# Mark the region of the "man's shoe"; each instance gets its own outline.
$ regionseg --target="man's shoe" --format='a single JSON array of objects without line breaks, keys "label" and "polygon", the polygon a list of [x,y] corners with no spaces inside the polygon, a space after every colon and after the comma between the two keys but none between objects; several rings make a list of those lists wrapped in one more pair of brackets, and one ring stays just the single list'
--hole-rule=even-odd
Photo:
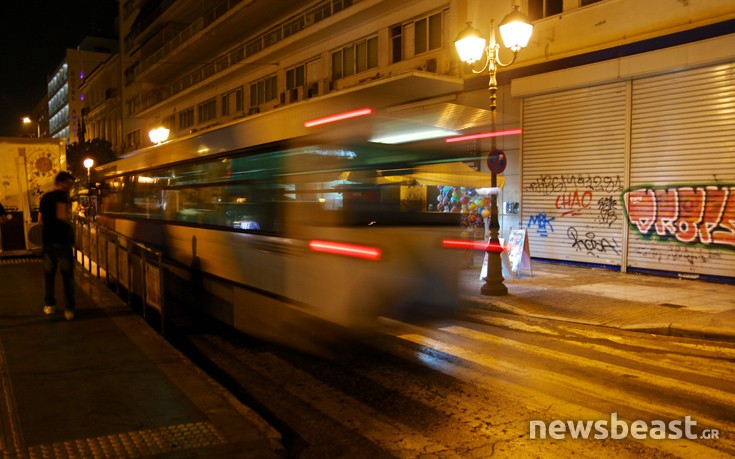
[{"label": "man's shoe", "polygon": [[54,314],[55,310],[55,306],[49,305],[47,305],[43,307],[43,310],[44,314],[49,315]]},{"label": "man's shoe", "polygon": [[69,310],[66,310],[64,313],[66,320],[72,320],[74,317],[74,312]]}]

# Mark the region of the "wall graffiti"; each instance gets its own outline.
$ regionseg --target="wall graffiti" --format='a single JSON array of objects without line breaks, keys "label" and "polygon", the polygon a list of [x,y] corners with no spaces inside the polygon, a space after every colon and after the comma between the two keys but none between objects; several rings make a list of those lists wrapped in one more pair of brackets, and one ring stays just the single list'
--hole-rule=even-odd
[{"label": "wall graffiti", "polygon": [[616,199],[612,196],[606,196],[598,199],[598,210],[599,212],[596,221],[604,225],[605,223],[609,228],[618,220],[617,213],[617,203]]},{"label": "wall graffiti", "polygon": [[735,250],[735,185],[692,185],[686,186],[639,187],[629,189],[623,193],[623,200],[629,224],[645,238],[657,237],[662,240],[676,240],[685,244],[725,248]]},{"label": "wall graffiti", "polygon": [[576,190],[574,191],[558,195],[555,202],[556,208],[565,210],[561,215],[562,217],[567,216],[572,216],[572,217],[581,215],[582,209],[586,209],[590,208],[593,198],[592,191],[588,190],[584,191],[580,194],[580,192]]},{"label": "wall graffiti", "polygon": [[618,255],[620,254],[618,242],[613,238],[608,239],[607,237],[597,237],[594,232],[590,231],[586,232],[581,238],[576,227],[569,227],[567,230],[567,237],[572,240],[572,246],[578,251],[585,251],[589,255],[599,257],[599,255],[611,251]]},{"label": "wall graffiti", "polygon": [[653,259],[660,263],[674,263],[682,261],[686,261],[689,265],[693,266],[699,263],[705,263],[722,259],[722,253],[700,248],[695,248],[676,245],[660,246],[652,246],[641,248],[637,252],[640,256]]},{"label": "wall graffiti", "polygon": [[552,233],[554,231],[553,226],[551,223],[555,218],[555,217],[548,218],[546,213],[539,213],[536,215],[530,215],[527,226],[530,229],[534,227],[537,234],[542,237],[548,237],[549,229]]},{"label": "wall graffiti", "polygon": [[614,176],[606,176],[586,174],[563,174],[561,175],[541,175],[523,189],[523,191],[532,192],[537,192],[547,196],[555,193],[561,194],[581,189],[583,190],[598,191],[610,193],[623,191],[623,182],[619,175]]}]

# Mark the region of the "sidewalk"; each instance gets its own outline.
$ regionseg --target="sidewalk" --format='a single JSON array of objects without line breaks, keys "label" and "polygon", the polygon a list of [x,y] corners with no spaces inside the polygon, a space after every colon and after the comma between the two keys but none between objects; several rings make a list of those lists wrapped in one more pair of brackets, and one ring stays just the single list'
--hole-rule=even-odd
[{"label": "sidewalk", "polygon": [[622,273],[610,270],[544,262],[532,261],[532,275],[505,281],[509,294],[504,296],[485,296],[481,294],[480,266],[464,269],[461,276],[463,298],[476,305],[518,315],[551,319],[653,333],[735,342],[735,285],[718,284],[695,280],[669,278],[640,274]]},{"label": "sidewalk", "polygon": [[0,457],[63,458],[74,457],[117,458],[123,457],[194,458],[250,458],[277,457],[283,453],[279,434],[255,413],[240,403],[176,350],[109,290],[84,271],[76,270],[77,313],[73,321],[66,321],[60,306],[52,317],[43,315],[42,266],[40,259],[0,259],[0,262],[0,423]]}]

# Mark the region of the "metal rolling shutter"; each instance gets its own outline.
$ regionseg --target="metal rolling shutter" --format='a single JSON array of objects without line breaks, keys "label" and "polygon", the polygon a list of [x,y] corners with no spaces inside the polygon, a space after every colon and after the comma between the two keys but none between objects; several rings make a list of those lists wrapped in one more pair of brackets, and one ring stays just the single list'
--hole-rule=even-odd
[{"label": "metal rolling shutter", "polygon": [[626,130],[626,83],[621,82],[525,98],[523,104],[523,199],[521,220],[528,230],[531,257],[619,266],[624,245],[622,234],[625,222],[620,198],[624,185]]},{"label": "metal rolling shutter", "polygon": [[628,267],[735,277],[735,62],[637,80],[633,82],[632,101],[630,192],[625,199],[631,224],[628,242]]}]

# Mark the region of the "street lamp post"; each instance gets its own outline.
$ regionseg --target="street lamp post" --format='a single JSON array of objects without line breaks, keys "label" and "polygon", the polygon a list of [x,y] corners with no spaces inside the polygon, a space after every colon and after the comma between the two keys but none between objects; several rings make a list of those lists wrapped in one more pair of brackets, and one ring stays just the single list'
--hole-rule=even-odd
[{"label": "street lamp post", "polygon": [[[472,27],[469,21],[465,29],[460,32],[455,42],[456,49],[462,61],[472,65],[481,60],[484,53],[487,58],[481,70],[472,69],[473,73],[481,73],[487,70],[489,75],[489,91],[492,131],[496,130],[497,88],[497,75],[498,67],[505,67],[514,63],[520,50],[527,45],[531,35],[533,27],[528,18],[519,11],[519,6],[514,4],[513,11],[503,18],[499,26],[501,37],[505,46],[513,52],[513,59],[507,63],[503,63],[499,58],[500,45],[495,38],[495,30],[494,21],[491,21],[490,41],[486,41],[478,30]],[[497,198],[497,191],[491,195],[490,222],[489,221],[490,239],[487,250],[488,256],[488,269],[484,284],[481,289],[481,293],[485,295],[504,295],[509,292],[503,282],[502,269],[499,246],[499,224]],[[491,166],[491,187],[496,190],[497,184],[497,176],[496,169]],[[498,155],[496,144],[496,137],[492,135],[490,155]]]},{"label": "street lamp post", "polygon": [[40,130],[40,123],[38,122],[33,121],[30,117],[26,116],[22,118],[23,125],[24,124],[30,124],[35,123],[37,128],[37,138],[40,138],[41,135]]},{"label": "street lamp post", "polygon": [[88,184],[92,185],[91,184],[91,168],[92,168],[94,164],[94,160],[91,158],[86,158],[83,162],[84,167],[87,169],[88,180]]},{"label": "street lamp post", "polygon": [[92,191],[92,166],[94,166],[94,161],[92,158],[88,158],[84,160],[84,165],[87,169],[87,188],[88,196]]},{"label": "street lamp post", "polygon": [[87,190],[88,191],[87,196],[88,203],[86,204],[90,207],[93,205],[92,202],[91,187],[92,189],[91,174],[91,169],[94,164],[94,160],[91,158],[86,158],[83,162],[84,167],[86,167],[88,180],[87,185],[88,185]]}]

